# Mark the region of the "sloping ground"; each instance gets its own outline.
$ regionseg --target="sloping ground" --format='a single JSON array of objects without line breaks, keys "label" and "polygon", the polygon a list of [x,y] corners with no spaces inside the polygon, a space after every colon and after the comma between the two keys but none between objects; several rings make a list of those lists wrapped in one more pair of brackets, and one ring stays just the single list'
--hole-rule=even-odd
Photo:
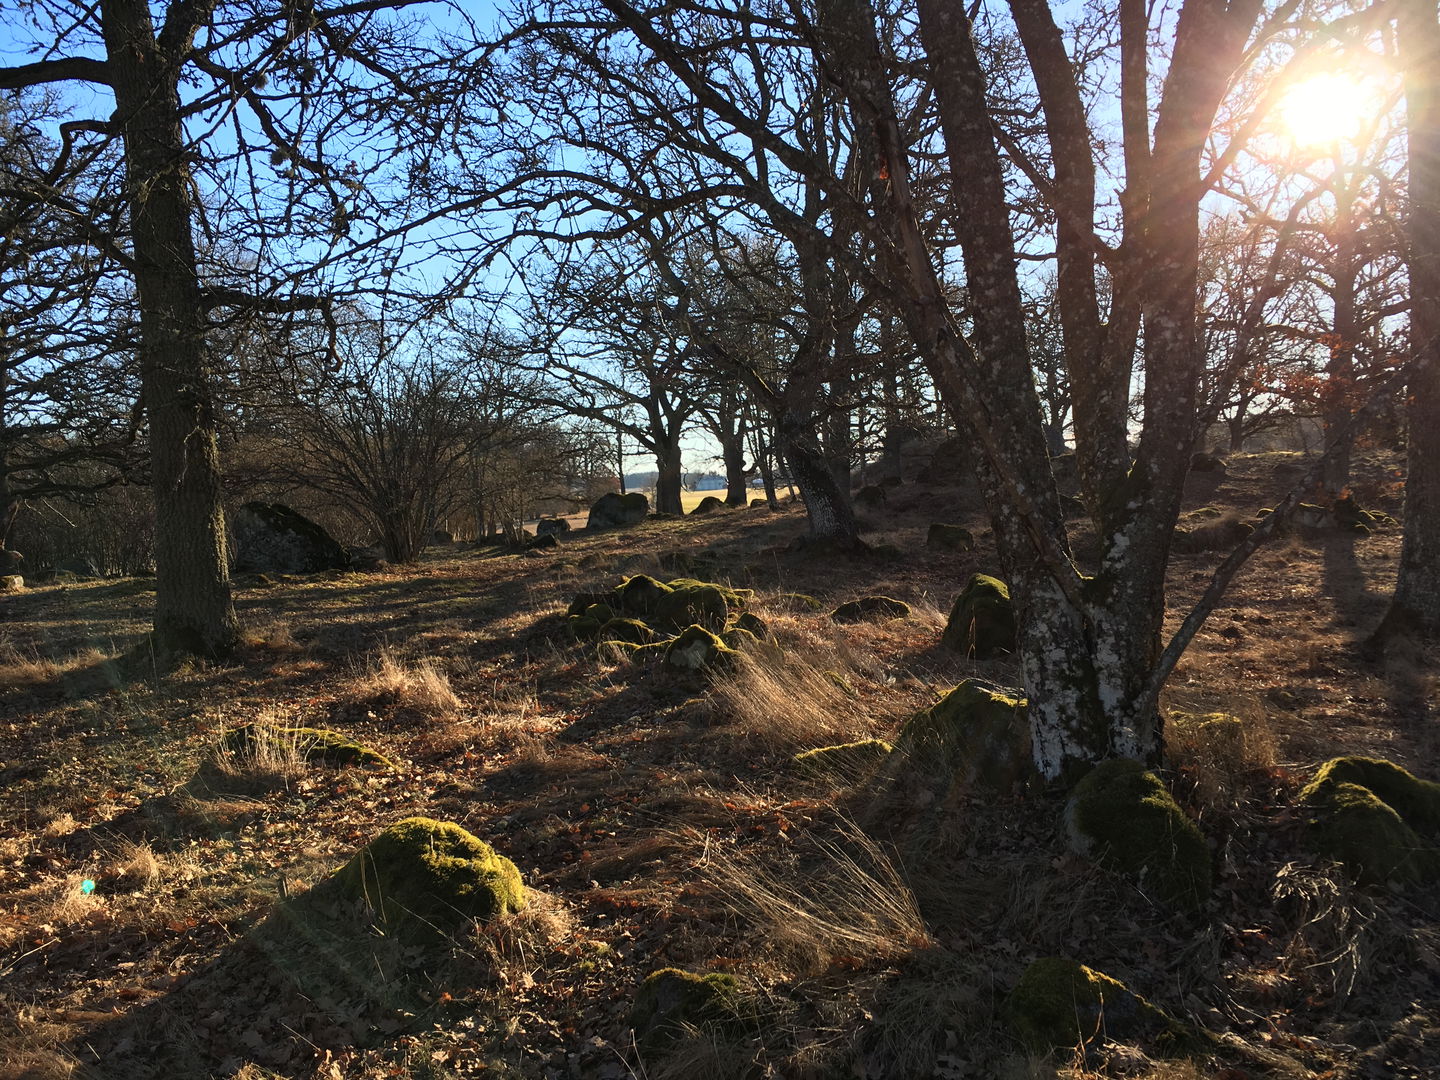
[{"label": "sloping ground", "polygon": [[[905,718],[967,675],[1014,685],[1013,662],[971,662],[939,646],[945,612],[970,573],[997,569],[983,516],[961,488],[895,487],[866,538],[899,551],[861,560],[787,550],[804,525],[801,511],[740,510],[563,540],[558,552],[517,555],[455,547],[394,573],[243,581],[236,596],[251,637],[236,663],[118,685],[103,662],[144,632],[151,594],[142,579],[43,588],[0,600],[5,635],[0,710],[0,1075],[390,1077],[946,1077],[1050,1075],[1424,1077],[1440,1071],[1440,925],[1425,899],[1359,889],[1308,854],[1294,798],[1319,762],[1340,752],[1384,756],[1433,776],[1435,654],[1417,644],[1368,662],[1354,646],[1383,610],[1398,552],[1398,530],[1291,538],[1259,554],[1199,638],[1168,691],[1170,709],[1240,716],[1243,740],[1175,739],[1171,785],[1216,854],[1217,889],[1198,917],[1158,911],[1141,888],[1067,852],[1059,797],[1035,794],[976,799],[900,769],[884,780],[806,775],[790,764],[797,750],[894,734]],[[324,932],[290,946],[260,925],[393,822],[416,814],[456,822],[518,864],[532,899],[526,910],[429,947],[374,937],[354,956]],[[708,684],[675,679],[565,633],[565,609],[576,594],[685,563],[676,553],[708,555],[702,576],[757,590],[753,608],[784,649],[784,664],[749,663]],[[1026,1054],[1001,1021],[1002,1001],[1034,958],[1077,958],[1219,1036],[1202,1065],[1151,1062],[1144,1048],[1103,1041],[1043,1061]],[[664,967],[735,975],[752,1006],[694,1038],[632,1039],[630,1005],[643,978]],[[282,744],[250,757],[223,749],[223,732],[252,724],[337,729],[391,758],[395,769],[334,768]],[[1270,455],[1235,460],[1226,479],[1196,476],[1186,506],[1248,515],[1276,500],[1294,462]],[[873,593],[910,602],[910,617],[837,626],[826,613],[838,603]],[[1175,557],[1175,620],[1219,555]],[[974,554],[926,550],[932,520],[967,525],[981,540]],[[1360,503],[1384,507],[1396,483],[1385,461],[1358,470]]]}]

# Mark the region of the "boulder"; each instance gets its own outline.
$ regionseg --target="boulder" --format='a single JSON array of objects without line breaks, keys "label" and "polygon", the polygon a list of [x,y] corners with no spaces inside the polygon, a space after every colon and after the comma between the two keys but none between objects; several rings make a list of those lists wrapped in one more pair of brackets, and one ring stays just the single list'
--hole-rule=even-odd
[{"label": "boulder", "polygon": [[706,496],[698,503],[690,513],[691,516],[703,516],[727,509],[726,502],[714,496]]},{"label": "boulder", "polygon": [[701,625],[692,625],[683,630],[680,634],[663,646],[662,662],[665,669],[676,673],[695,675],[729,666],[739,654],[718,636]]},{"label": "boulder", "polygon": [[1227,468],[1226,462],[1217,455],[1204,452],[1198,452],[1192,455],[1189,466],[1190,472],[1225,475]]},{"label": "boulder", "polygon": [[888,496],[885,488],[879,485],[868,485],[861,488],[854,496],[853,501],[856,506],[871,509],[877,509],[882,507],[886,504]]},{"label": "boulder", "polygon": [[1013,652],[1016,647],[1016,626],[1014,609],[1007,584],[991,575],[975,574],[955,602],[942,637],[942,644],[979,660],[989,659],[998,654]]},{"label": "boulder", "polygon": [[952,784],[961,789],[981,788],[1005,794],[1029,783],[1036,775],[1032,758],[1027,703],[1019,691],[1004,691],[973,680],[964,680],[936,704],[913,715],[902,727],[895,746],[926,766],[935,766],[950,774]]},{"label": "boulder", "polygon": [[555,549],[560,546],[558,536],[552,532],[542,535],[538,535],[527,540],[524,546],[525,551],[542,551]]},{"label": "boulder", "polygon": [[387,932],[424,937],[458,930],[469,920],[487,920],[523,908],[526,902],[525,890],[515,864],[458,825],[413,816],[388,827],[331,877],[332,887],[368,905]]},{"label": "boulder", "polygon": [[1186,816],[1159,778],[1136,760],[1116,758],[1100,763],[1077,784],[1065,808],[1065,823],[1072,851],[1131,878],[1142,892],[1154,902],[1171,909],[1194,912],[1209,898],[1212,884],[1211,852],[1197,826]]},{"label": "boulder", "polygon": [[10,574],[6,575],[0,575],[0,593],[11,593],[23,591],[25,587],[24,576],[16,574]]},{"label": "boulder", "polygon": [[657,635],[647,624],[640,620],[625,618],[610,618],[601,625],[597,635],[602,642],[616,641],[636,645],[647,645],[656,640]]},{"label": "boulder", "polygon": [[80,580],[101,578],[102,574],[95,560],[89,554],[82,554],[65,559],[56,566],[57,571],[71,574]]},{"label": "boulder", "polygon": [[897,619],[907,617],[910,613],[910,606],[902,601],[881,595],[871,595],[839,605],[831,614],[832,621],[839,623],[849,623],[879,619]]},{"label": "boulder", "polygon": [[1172,536],[1172,548],[1178,553],[1197,553],[1209,551],[1230,551],[1249,537],[1254,531],[1254,526],[1231,516],[1225,516],[1188,530],[1177,525]]},{"label": "boulder", "polygon": [[673,582],[668,592],[659,597],[654,608],[654,619],[657,624],[678,628],[699,624],[713,631],[720,631],[729,619],[729,608],[724,590],[712,583],[688,582],[677,587]]},{"label": "boulder", "polygon": [[633,492],[623,494],[612,492],[601,496],[591,507],[587,521],[587,529],[603,529],[631,527],[645,521],[649,515],[649,500],[643,493]]},{"label": "boulder", "polygon": [[441,529],[437,529],[432,532],[431,543],[435,545],[449,545],[455,543],[455,537],[451,532]]},{"label": "boulder", "polygon": [[546,518],[538,521],[535,527],[535,533],[536,537],[551,535],[562,535],[571,531],[569,520],[562,518]]},{"label": "boulder", "polygon": [[321,526],[288,507],[277,503],[247,502],[231,518],[231,530],[235,539],[235,570],[241,572],[270,573],[311,573],[324,570],[349,568],[350,561],[345,551]]},{"label": "boulder", "polygon": [[956,525],[937,523],[930,524],[927,534],[926,544],[927,548],[961,552],[973,551],[975,547],[974,535],[966,528]]},{"label": "boulder", "polygon": [[770,505],[766,498],[752,498],[749,503],[749,509],[761,509],[770,510]]},{"label": "boulder", "polygon": [[1342,864],[1363,884],[1432,885],[1440,881],[1440,784],[1417,778],[1403,768],[1387,760],[1359,757],[1340,757],[1324,763],[1299,797],[1306,814],[1308,838],[1317,853]]},{"label": "boulder", "polygon": [[1137,1043],[1164,1056],[1199,1048],[1199,1034],[1127,988],[1122,982],[1070,959],[1053,957],[1036,960],[1029,965],[1004,1003],[1001,1014],[1017,1038],[1032,1055],[1045,1056],[1056,1050],[1072,1052],[1075,1048],[1107,1039],[1120,1042]]}]

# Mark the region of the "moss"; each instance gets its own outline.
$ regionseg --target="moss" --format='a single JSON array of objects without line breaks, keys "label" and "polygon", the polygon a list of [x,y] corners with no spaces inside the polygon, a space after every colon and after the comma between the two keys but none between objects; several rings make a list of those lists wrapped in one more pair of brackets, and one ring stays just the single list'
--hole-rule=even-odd
[{"label": "moss", "polygon": [[593,619],[602,625],[616,618],[617,614],[608,603],[595,603],[586,608],[583,613],[585,617]]},{"label": "moss", "polygon": [[1382,759],[1344,756],[1324,763],[1299,798],[1308,813],[1309,837],[1317,852],[1344,864],[1363,883],[1429,884],[1440,877],[1440,784],[1417,778],[1400,766]]},{"label": "moss", "polygon": [[934,549],[967,552],[975,549],[974,535],[967,528],[937,522],[930,525],[927,532],[926,547]]},{"label": "moss", "polygon": [[455,928],[468,919],[486,920],[523,908],[526,898],[519,871],[514,864],[458,825],[415,816],[388,827],[332,876],[334,886],[354,897],[363,899],[386,927],[424,932]]},{"label": "moss", "polygon": [[1019,1040],[1032,1054],[1045,1055],[1056,1049],[1067,1050],[1104,1038],[1142,1042],[1166,1056],[1200,1048],[1202,1040],[1198,1032],[1177,1021],[1114,978],[1072,960],[1052,957],[1035,960],[1025,971],[1003,1005],[1003,1018]]},{"label": "moss", "polygon": [[700,625],[691,625],[663,646],[663,662],[666,668],[674,671],[695,674],[708,670],[728,666],[738,654],[714,633]]},{"label": "moss", "polygon": [[669,587],[676,590],[692,588],[706,588],[719,590],[728,606],[737,610],[747,607],[754,598],[754,589],[738,589],[725,584],[684,577],[669,580]]},{"label": "moss", "polygon": [[965,680],[952,689],[941,701],[911,717],[902,728],[896,745],[922,763],[933,763],[952,775],[953,782],[963,787],[979,786],[1006,793],[1034,778],[1026,700],[972,680]]},{"label": "moss", "polygon": [[576,615],[569,618],[567,628],[573,638],[580,641],[593,639],[600,632],[601,626],[599,621],[591,617],[583,615]]},{"label": "moss", "polygon": [[767,624],[758,616],[751,612],[742,612],[734,621],[734,628],[746,630],[757,638],[766,638],[769,633]]},{"label": "moss", "polygon": [[698,974],[668,967],[652,973],[642,982],[630,1010],[630,1024],[640,1045],[651,1049],[663,1046],[683,1035],[687,1028],[724,1032],[732,1032],[743,1026],[745,1021],[754,1011],[734,976],[722,973]]},{"label": "moss", "polygon": [[910,613],[910,606],[902,601],[881,595],[863,597],[840,605],[831,613],[832,621],[843,623],[855,622],[875,618],[897,619],[907,617]]},{"label": "moss", "polygon": [[[304,760],[338,766],[358,765],[376,768],[394,769],[394,763],[382,754],[336,731],[309,727],[280,727],[266,730],[267,737],[277,737],[294,743],[297,751]],[[227,748],[238,753],[253,752],[259,732],[255,724],[245,724],[226,733],[224,741]]]},{"label": "moss", "polygon": [[654,615],[656,607],[662,598],[671,591],[670,587],[647,575],[639,574],[627,578],[614,590],[612,603],[615,608],[629,615],[649,617]]},{"label": "moss", "polygon": [[792,760],[799,771],[808,775],[825,777],[836,776],[847,779],[860,777],[871,772],[880,766],[895,749],[890,743],[875,738],[848,743],[816,748],[796,754]]},{"label": "moss", "polygon": [[655,640],[656,634],[647,624],[640,620],[623,618],[610,618],[599,628],[598,636],[602,641],[613,642],[622,642],[638,645],[648,644]]},{"label": "moss", "polygon": [[1066,808],[1066,825],[1075,851],[1133,879],[1144,894],[1165,907],[1194,912],[1209,898],[1212,881],[1210,850],[1197,826],[1185,815],[1159,778],[1135,760],[1114,758],[1095,767],[1078,783]]},{"label": "moss", "polygon": [[698,624],[717,631],[724,627],[729,617],[730,610],[724,592],[717,586],[699,583],[677,585],[671,584],[669,592],[661,597],[655,607],[653,616],[657,624],[680,627]]},{"label": "moss", "polygon": [[759,638],[750,631],[738,626],[727,629],[718,636],[729,647],[736,650],[757,646],[761,643]]},{"label": "moss", "polygon": [[989,575],[977,574],[972,576],[953,606],[941,643],[981,661],[1002,653],[1014,652],[1016,646],[1016,626],[1014,609],[1008,587],[1002,580]]},{"label": "moss", "polygon": [[577,594],[565,613],[570,616],[583,615],[588,609],[594,605],[608,602],[613,594],[606,592],[583,592]]}]

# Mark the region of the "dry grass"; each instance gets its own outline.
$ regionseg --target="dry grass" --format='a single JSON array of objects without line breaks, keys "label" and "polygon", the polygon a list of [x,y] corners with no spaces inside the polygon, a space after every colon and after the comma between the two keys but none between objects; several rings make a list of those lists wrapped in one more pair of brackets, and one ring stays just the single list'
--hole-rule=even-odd
[{"label": "dry grass", "polygon": [[389,646],[383,646],[373,658],[368,671],[358,682],[357,696],[400,706],[418,713],[427,718],[438,720],[454,717],[465,705],[451,686],[448,676],[430,659],[405,661]]},{"label": "dry grass", "polygon": [[1257,771],[1270,769],[1275,765],[1277,740],[1265,711],[1253,699],[1232,703],[1233,710],[1170,718],[1165,729],[1167,757],[1192,785],[1195,801],[1207,810],[1233,809],[1242,801],[1249,781]]},{"label": "dry grass", "polygon": [[[816,833],[806,854],[710,850],[707,843],[699,868],[703,877],[724,897],[728,906],[758,930],[757,939],[768,942],[801,971],[822,971],[837,963],[853,968],[877,961],[896,960],[932,943],[912,890],[888,854],[854,824],[842,820],[832,840]],[[704,844],[705,835],[693,830],[688,836],[693,843]]]},{"label": "dry grass", "polygon": [[788,752],[859,739],[871,734],[871,721],[865,707],[859,702],[856,681],[860,674],[854,652],[839,638],[823,643],[810,634],[793,644],[785,641],[787,629],[795,637],[794,628],[785,625],[796,620],[774,619],[770,627],[785,644],[781,651],[763,647],[743,649],[732,671],[715,683],[711,705],[717,715],[733,722],[774,751]]},{"label": "dry grass", "polygon": [[237,741],[222,737],[212,748],[202,769],[202,777],[211,787],[228,792],[266,791],[291,787],[311,769],[294,728],[288,727],[283,718],[270,709],[252,721],[247,738]]}]

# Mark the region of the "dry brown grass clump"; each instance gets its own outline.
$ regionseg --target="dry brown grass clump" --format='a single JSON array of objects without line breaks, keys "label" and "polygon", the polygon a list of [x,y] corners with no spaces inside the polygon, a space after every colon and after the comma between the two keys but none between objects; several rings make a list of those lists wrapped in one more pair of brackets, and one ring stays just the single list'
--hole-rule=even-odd
[{"label": "dry brown grass clump", "polygon": [[[912,890],[899,869],[882,847],[855,825],[842,819],[832,837],[815,834],[801,854],[792,850],[720,851],[710,847],[700,870],[705,878],[725,899],[727,905],[756,929],[756,940],[770,944],[802,972],[824,971],[837,963],[849,968],[900,958],[931,945],[930,935]],[[703,844],[705,836],[692,830],[690,840]]]},{"label": "dry brown grass clump", "polygon": [[272,710],[267,710],[253,722],[245,739],[237,740],[222,736],[212,748],[201,770],[201,776],[210,787],[229,792],[264,791],[290,787],[309,771],[309,766],[299,732]]},{"label": "dry brown grass clump", "polygon": [[857,681],[861,676],[860,663],[841,638],[825,641],[794,627],[796,620],[777,618],[770,625],[782,643],[782,649],[743,647],[733,669],[715,682],[712,705],[718,715],[732,721],[773,750],[786,752],[851,741],[872,734],[870,715],[859,699]]},{"label": "dry brown grass clump", "polygon": [[1193,786],[1193,797],[1198,804],[1209,810],[1233,809],[1242,801],[1249,782],[1257,772],[1272,769],[1276,763],[1276,738],[1264,710],[1251,701],[1238,706],[1234,712],[1222,711],[1203,713],[1172,712],[1165,726],[1166,753],[1171,762]]},{"label": "dry brown grass clump", "polygon": [[463,710],[464,704],[452,688],[448,676],[431,660],[404,661],[390,646],[384,646],[376,654],[367,673],[359,681],[357,696],[400,706],[414,711],[430,719],[446,719]]}]

